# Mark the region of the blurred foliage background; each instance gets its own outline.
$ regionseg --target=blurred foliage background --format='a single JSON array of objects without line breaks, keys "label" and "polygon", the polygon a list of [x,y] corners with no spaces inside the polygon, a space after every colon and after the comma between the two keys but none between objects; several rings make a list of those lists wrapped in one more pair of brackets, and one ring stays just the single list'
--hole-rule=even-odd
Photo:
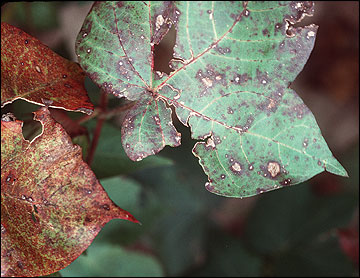
[{"label": "blurred foliage background", "polygon": [[[113,201],[141,221],[142,226],[119,220],[111,220],[99,234],[87,251],[70,265],[55,275],[65,276],[293,276],[359,276],[359,2],[333,1],[315,3],[315,17],[306,17],[300,25],[314,23],[320,25],[314,49],[303,71],[291,85],[312,111],[332,152],[349,173],[350,178],[343,178],[327,173],[322,173],[303,184],[266,193],[262,195],[243,199],[224,198],[207,192],[204,186],[207,179],[191,150],[195,143],[190,137],[190,131],[174,119],[177,128],[182,134],[182,146],[177,148],[167,147],[156,156],[147,158],[140,162],[132,162],[126,156],[121,145],[120,129],[123,113],[110,118],[103,127],[92,168]],[[1,20],[17,26],[40,40],[63,57],[76,61],[74,42],[84,20],[93,2],[2,2]],[[83,114],[52,110],[53,116],[64,125],[75,142],[81,145],[86,156],[97,120],[79,121]],[[24,122],[23,135],[30,140],[40,131],[40,124],[32,120],[32,112],[39,108],[23,101],[17,101],[2,108],[2,113],[12,112]],[[175,30],[171,30],[155,51],[157,69],[166,72],[170,71],[167,65],[172,56]],[[88,78],[85,85],[94,104],[99,103],[99,90]],[[109,96],[109,108],[126,105],[126,101]]]}]

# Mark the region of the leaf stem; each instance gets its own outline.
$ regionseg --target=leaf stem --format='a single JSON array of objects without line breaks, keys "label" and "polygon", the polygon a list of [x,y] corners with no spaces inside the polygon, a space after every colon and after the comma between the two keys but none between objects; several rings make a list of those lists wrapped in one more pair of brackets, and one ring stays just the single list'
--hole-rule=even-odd
[{"label": "leaf stem", "polygon": [[[95,152],[99,139],[104,121],[106,121],[106,117],[98,117],[96,126],[91,144],[89,152],[87,158],[87,162],[89,166],[90,166],[93,160]],[[102,90],[101,91],[100,106],[100,110],[106,112],[108,101],[107,93]]]},{"label": "leaf stem", "polygon": [[107,120],[114,116],[115,116],[131,108],[135,103],[133,102],[129,103],[127,103],[119,107],[106,111],[101,111],[103,110],[99,107],[96,107],[91,115],[87,115],[80,118],[76,121],[78,124],[82,124],[98,116],[100,118],[104,118]]}]

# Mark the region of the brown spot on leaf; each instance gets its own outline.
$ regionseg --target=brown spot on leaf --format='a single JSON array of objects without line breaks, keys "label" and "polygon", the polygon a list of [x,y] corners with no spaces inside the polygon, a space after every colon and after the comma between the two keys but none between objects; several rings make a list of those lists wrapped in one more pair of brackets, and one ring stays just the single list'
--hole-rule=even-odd
[{"label": "brown spot on leaf", "polygon": [[102,204],[102,208],[106,210],[110,210],[110,208],[108,204],[104,204],[103,206]]},{"label": "brown spot on leaf", "polygon": [[303,147],[305,147],[305,149],[308,145],[309,140],[306,138],[305,138],[303,142]]},{"label": "brown spot on leaf", "polygon": [[265,36],[270,37],[270,34],[268,29],[266,28],[262,30],[262,34]]},{"label": "brown spot on leaf", "polygon": [[282,184],[280,185],[286,186],[290,185],[291,181],[291,179],[289,178],[285,179],[279,183]]},{"label": "brown spot on leaf", "polygon": [[247,73],[243,73],[245,74],[235,74],[234,79],[230,82],[232,82],[239,85],[242,84],[246,83],[248,80],[252,80],[251,79]]},{"label": "brown spot on leaf", "polygon": [[278,163],[274,161],[270,161],[267,166],[267,169],[270,174],[273,178],[277,176],[280,172],[280,167],[279,163]]},{"label": "brown spot on leaf", "polygon": [[314,11],[314,2],[312,1],[292,1],[290,5],[292,14],[288,17],[291,22],[294,23],[301,21],[305,15],[313,15]]},{"label": "brown spot on leaf", "polygon": [[17,267],[21,269],[22,271],[24,269],[24,265],[23,264],[21,261],[17,261]]},{"label": "brown spot on leaf", "polygon": [[283,25],[282,23],[276,23],[275,26],[275,32],[274,30],[275,36],[277,32],[280,31],[281,31],[281,29]]}]

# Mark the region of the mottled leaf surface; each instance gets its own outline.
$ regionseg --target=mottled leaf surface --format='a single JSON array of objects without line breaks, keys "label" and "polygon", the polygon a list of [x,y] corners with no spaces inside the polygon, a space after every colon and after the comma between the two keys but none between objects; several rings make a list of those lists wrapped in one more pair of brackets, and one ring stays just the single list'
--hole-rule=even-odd
[{"label": "mottled leaf surface", "polygon": [[1,26],[1,107],[18,99],[22,99],[39,105],[50,104],[50,107],[62,108],[71,111],[80,111],[89,114],[93,112],[93,105],[90,101],[84,86],[84,82],[85,74],[78,64],[61,57],[35,38],[15,27],[2,21]]},{"label": "mottled leaf surface", "polygon": [[[318,26],[294,27],[304,16],[314,14],[313,2],[234,2],[184,1],[180,2],[96,2],[89,13],[78,36],[76,50],[81,65],[93,80],[106,91],[120,97],[137,100],[137,105],[126,115],[122,129],[122,143],[129,157],[136,161],[161,150],[165,145],[176,146],[180,144],[180,136],[171,123],[171,112],[166,105],[174,105],[177,116],[182,123],[191,127],[192,137],[201,141],[196,144],[193,150],[208,177],[206,188],[211,192],[225,196],[244,197],[302,182],[325,170],[346,177],[346,172],[333,156],[324,139],[313,115],[298,96],[289,86],[305,65],[314,45]],[[174,23],[177,31],[174,58],[169,64],[173,71],[169,75],[154,71],[153,48]]]},{"label": "mottled leaf surface", "polygon": [[30,142],[24,140],[22,133],[22,122],[4,116],[1,122],[1,276],[35,276],[46,275],[57,271],[67,266],[74,260],[90,245],[94,238],[105,224],[112,219],[116,218],[138,222],[134,217],[114,204],[109,198],[91,170],[81,158],[81,147],[72,144],[71,139],[65,132],[63,128],[51,118],[48,109],[44,107],[35,112],[35,119],[41,122],[43,129],[43,133]]}]

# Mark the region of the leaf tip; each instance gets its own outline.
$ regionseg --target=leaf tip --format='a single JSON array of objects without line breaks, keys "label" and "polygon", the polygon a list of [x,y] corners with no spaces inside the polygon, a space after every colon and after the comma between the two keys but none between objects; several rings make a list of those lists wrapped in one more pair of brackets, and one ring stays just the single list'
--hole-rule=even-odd
[{"label": "leaf tip", "polygon": [[347,172],[343,166],[334,158],[331,159],[331,160],[326,163],[326,160],[325,163],[325,167],[326,171],[327,171],[333,174],[348,178],[349,176]]}]

